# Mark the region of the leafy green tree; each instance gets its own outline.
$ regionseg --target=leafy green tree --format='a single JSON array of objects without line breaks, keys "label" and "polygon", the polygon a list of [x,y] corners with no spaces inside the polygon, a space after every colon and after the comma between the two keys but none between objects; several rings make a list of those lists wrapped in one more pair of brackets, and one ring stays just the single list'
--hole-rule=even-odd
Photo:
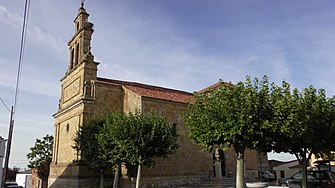
[{"label": "leafy green tree", "polygon": [[303,188],[307,188],[307,166],[312,154],[318,156],[324,153],[331,153],[331,150],[334,150],[335,124],[334,118],[335,102],[334,98],[328,98],[324,89],[317,90],[312,86],[303,90],[303,92],[299,92],[296,88],[291,92],[290,86],[287,82],[283,82],[281,87],[276,87],[272,93],[272,99],[274,115],[272,121],[277,135],[273,137],[273,150],[277,152],[288,152],[296,156],[302,168],[303,179],[302,184]]},{"label": "leafy green tree", "polygon": [[116,182],[118,180],[121,162],[134,165],[138,165],[137,184],[137,188],[139,185],[141,164],[151,167],[155,164],[154,157],[159,157],[166,156],[175,152],[177,148],[176,139],[177,139],[176,130],[174,126],[161,117],[153,114],[143,115],[138,112],[134,114],[124,115],[118,112],[111,112],[99,118],[94,118],[90,121],[81,127],[75,139],[75,148],[80,152],[82,161],[90,167],[100,171],[101,175],[100,187],[103,188],[103,176],[105,171],[109,168],[116,168],[113,188],[118,186]]},{"label": "leafy green tree", "polygon": [[127,162],[133,165],[138,165],[137,179],[136,183],[136,187],[139,188],[140,184],[140,178],[141,166],[144,165],[148,167],[153,167],[155,163],[154,157],[166,157],[171,154],[175,153],[178,147],[177,142],[177,138],[176,127],[172,123],[168,123],[165,118],[152,113],[144,115],[138,112],[134,113],[130,113],[127,117],[127,121],[124,125],[124,131],[126,131],[126,134],[122,134],[121,139],[125,141],[125,150],[127,153]]},{"label": "leafy green tree", "polygon": [[113,113],[108,113],[105,117],[103,126],[99,133],[96,136],[98,146],[102,148],[103,152],[103,158],[107,159],[107,163],[115,169],[115,173],[113,187],[118,188],[118,179],[119,181],[121,163],[126,161],[126,155],[127,157],[126,148],[127,140],[124,140],[122,136],[127,134],[127,131],[124,126],[126,121],[127,121],[126,116],[118,112],[111,112]]},{"label": "leafy green tree", "polygon": [[51,135],[47,135],[40,139],[36,139],[35,146],[34,146],[30,148],[31,152],[26,155],[29,161],[28,167],[31,168],[37,168],[38,177],[42,179],[42,186],[46,188],[47,186],[48,179],[50,168],[50,164],[52,160],[53,137],[52,135]]},{"label": "leafy green tree", "polygon": [[[82,126],[80,128],[74,140],[75,142],[74,148],[80,153],[81,157],[81,162],[91,168],[99,171],[100,175],[100,188],[104,188],[104,176],[107,169],[117,167],[117,160],[119,160],[118,149],[113,137],[108,137],[106,131],[106,127],[113,125],[115,125],[118,120],[123,117],[118,113],[109,113],[104,116],[99,117],[95,117],[91,119],[86,123]],[[113,180],[114,182],[118,181],[118,178]],[[116,174],[119,172],[116,170]]]},{"label": "leafy green tree", "polygon": [[214,145],[218,145],[226,149],[232,147],[236,153],[237,157],[237,167],[236,188],[244,188],[244,154],[246,149],[268,150],[270,147],[261,141],[271,139],[265,136],[271,129],[270,119],[272,114],[270,102],[268,77],[264,76],[261,82],[256,78],[252,81],[248,75],[245,82],[240,82],[236,85],[221,82],[220,88],[203,93],[195,93],[195,100],[194,104],[190,105],[189,111],[184,115],[184,119],[189,130],[190,137],[194,142],[199,144],[210,150]]}]

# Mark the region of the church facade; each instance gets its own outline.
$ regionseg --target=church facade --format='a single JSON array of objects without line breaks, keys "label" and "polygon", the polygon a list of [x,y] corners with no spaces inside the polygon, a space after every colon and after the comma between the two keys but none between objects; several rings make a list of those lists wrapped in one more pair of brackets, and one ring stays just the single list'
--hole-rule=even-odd
[{"label": "church facade", "polygon": [[[203,150],[201,147],[191,142],[187,135],[187,130],[180,115],[187,110],[188,105],[193,99],[193,94],[188,92],[171,89],[138,83],[97,77],[97,72],[99,63],[94,61],[94,57],[91,52],[91,39],[93,32],[93,24],[87,21],[89,16],[82,4],[74,21],[75,25],[75,33],[68,43],[70,55],[68,67],[65,75],[61,80],[61,95],[57,112],[54,115],[55,120],[54,129],[55,127],[53,154],[49,178],[49,187],[56,188],[64,187],[93,188],[98,186],[100,178],[99,172],[95,172],[80,164],[80,155],[73,148],[74,143],[73,139],[82,124],[93,116],[105,113],[111,111],[119,111],[126,114],[138,110],[143,113],[155,112],[163,116],[170,122],[176,124],[177,130],[179,135],[178,140],[179,147],[177,152],[166,159],[162,159],[158,158],[156,167],[152,169],[143,168],[142,173],[142,187],[149,187],[174,186],[199,182],[202,179],[213,175],[213,154]],[[251,178],[256,177],[259,169],[260,159],[265,167],[267,164],[267,157],[258,155],[256,151],[247,151],[246,156],[246,174]],[[223,162],[224,164],[223,174],[229,174],[233,176],[235,172],[236,158],[232,149],[224,152]],[[121,187],[128,187],[134,180],[126,175],[126,169],[123,168],[121,180]],[[106,186],[111,185],[113,176],[111,175],[106,177]]]}]

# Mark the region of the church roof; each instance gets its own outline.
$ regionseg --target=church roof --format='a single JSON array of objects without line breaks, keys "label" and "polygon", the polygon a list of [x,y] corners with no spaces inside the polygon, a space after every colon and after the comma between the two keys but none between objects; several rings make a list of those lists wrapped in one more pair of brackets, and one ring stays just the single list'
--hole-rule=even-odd
[{"label": "church roof", "polygon": [[215,90],[219,88],[220,88],[221,84],[223,83],[224,86],[232,86],[233,84],[221,81],[218,82],[203,89],[197,92],[200,93],[205,93],[211,90]]},{"label": "church roof", "polygon": [[188,103],[192,101],[193,101],[194,97],[192,93],[187,92],[173,89],[165,88],[157,86],[148,85],[140,83],[123,81],[110,79],[102,78],[97,77],[97,81],[99,82],[108,83],[122,86],[141,96],[146,97],[171,101],[184,103]]}]

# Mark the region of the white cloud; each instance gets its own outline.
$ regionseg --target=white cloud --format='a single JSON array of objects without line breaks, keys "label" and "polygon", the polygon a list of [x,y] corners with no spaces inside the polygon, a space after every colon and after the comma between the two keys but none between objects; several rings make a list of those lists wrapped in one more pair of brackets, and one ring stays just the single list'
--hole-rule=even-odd
[{"label": "white cloud", "polygon": [[[23,73],[21,74],[20,89],[22,91],[28,92],[40,95],[43,95],[55,97],[59,97],[60,89],[59,83],[57,79],[48,73],[42,71],[39,67],[35,67],[33,63],[28,66],[24,66]],[[2,69],[0,76],[0,86],[14,89],[16,85],[17,68],[12,66],[7,65],[14,65],[6,59],[0,57],[0,65]]]},{"label": "white cloud", "polygon": [[[42,44],[51,48],[52,51],[57,52],[59,56],[67,54],[66,53],[66,41],[64,41],[61,37],[57,36],[36,24],[35,25],[36,21],[28,19],[27,23],[28,27],[26,31],[28,35],[27,40],[36,42],[35,43],[35,45],[40,45]],[[21,31],[23,22],[23,17],[9,10],[4,6],[0,5],[0,22],[1,22],[17,29]],[[52,21],[49,23],[52,24]]]},{"label": "white cloud", "polygon": [[13,87],[15,84],[15,78],[14,80],[16,74],[15,73],[15,67],[12,65],[16,65],[14,64],[7,59],[0,57],[0,66],[2,70],[1,69],[0,80],[1,80],[0,85],[2,85],[8,87]]},{"label": "white cloud", "polygon": [[47,73],[43,73],[40,69],[35,69],[34,67],[30,67],[26,66],[23,74],[22,75],[21,84],[21,89],[24,91],[36,94],[49,96],[54,97],[59,97],[60,95],[60,83],[57,78],[54,77]]},{"label": "white cloud", "polygon": [[0,21],[3,23],[16,28],[19,28],[22,23],[23,18],[9,10],[4,6],[0,5]]},{"label": "white cloud", "polygon": [[66,43],[66,41],[62,39],[62,38],[51,33],[36,25],[31,22],[30,21],[28,27],[27,31],[29,35],[28,38],[29,41],[34,41],[35,45],[41,45],[46,46],[50,48],[49,50],[57,53],[58,56],[66,56],[67,52]]}]

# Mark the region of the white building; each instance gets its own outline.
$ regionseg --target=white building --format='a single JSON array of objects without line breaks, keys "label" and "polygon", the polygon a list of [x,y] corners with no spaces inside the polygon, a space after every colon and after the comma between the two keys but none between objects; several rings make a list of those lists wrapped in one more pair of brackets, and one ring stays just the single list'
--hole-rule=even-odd
[{"label": "white building", "polygon": [[273,173],[274,173],[276,178],[278,179],[283,178],[290,177],[297,172],[301,171],[300,170],[299,166],[299,162],[296,160],[292,160],[294,161],[282,162],[282,163],[278,165],[273,167]]},{"label": "white building", "polygon": [[30,188],[30,182],[32,174],[32,172],[31,174],[32,170],[28,170],[26,171],[17,173],[15,182],[20,186],[21,186],[25,188]]}]

